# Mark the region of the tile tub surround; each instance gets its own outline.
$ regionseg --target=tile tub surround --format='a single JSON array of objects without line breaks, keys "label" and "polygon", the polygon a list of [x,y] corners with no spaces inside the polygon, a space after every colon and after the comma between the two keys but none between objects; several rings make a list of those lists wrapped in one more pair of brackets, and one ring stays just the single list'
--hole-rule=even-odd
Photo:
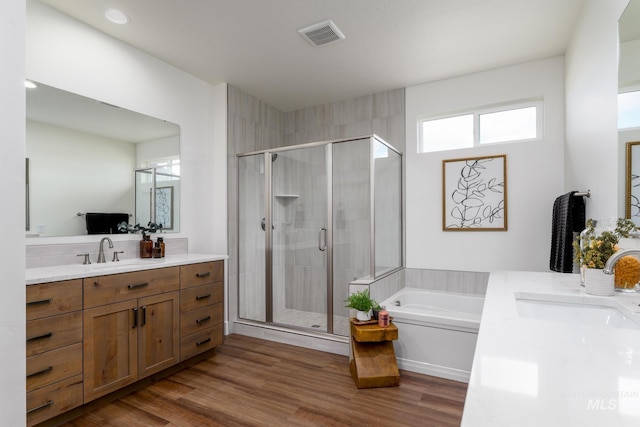
[{"label": "tile tub surround", "polygon": [[80,263],[68,265],[59,265],[35,268],[27,268],[25,274],[26,284],[29,285],[48,282],[53,282],[88,277],[98,276],[168,267],[227,259],[227,255],[213,255],[203,254],[188,253],[176,255],[168,255],[164,258],[148,259],[140,259],[127,261],[115,262],[108,261],[106,264],[98,264],[84,265]]},{"label": "tile tub surround", "polygon": [[640,426],[640,330],[588,325],[590,318],[553,320],[527,317],[521,314],[515,297],[520,293],[550,294],[557,298],[569,298],[606,304],[618,304],[628,320],[640,324],[640,294],[631,295],[618,293],[612,297],[595,297],[587,295],[580,286],[578,276],[573,274],[497,271],[490,274],[488,286],[462,422],[462,427],[503,426]]},{"label": "tile tub surround", "polygon": [[412,287],[433,290],[462,293],[484,295],[486,292],[489,273],[485,272],[454,271],[448,270],[421,269],[405,268],[405,283],[407,287]]}]

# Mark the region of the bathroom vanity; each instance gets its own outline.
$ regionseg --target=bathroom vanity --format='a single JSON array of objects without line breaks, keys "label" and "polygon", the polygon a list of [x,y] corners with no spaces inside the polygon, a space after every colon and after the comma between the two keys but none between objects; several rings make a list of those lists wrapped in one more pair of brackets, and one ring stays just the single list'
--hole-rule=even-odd
[{"label": "bathroom vanity", "polygon": [[34,425],[132,384],[222,344],[224,311],[224,257],[192,254],[170,256],[159,260],[132,260],[99,264],[48,267],[27,270],[26,305],[27,425]]},{"label": "bathroom vanity", "polygon": [[592,296],[585,293],[577,274],[495,271],[490,275],[462,420],[462,427],[503,426],[640,426],[640,293],[619,293],[608,297]]}]

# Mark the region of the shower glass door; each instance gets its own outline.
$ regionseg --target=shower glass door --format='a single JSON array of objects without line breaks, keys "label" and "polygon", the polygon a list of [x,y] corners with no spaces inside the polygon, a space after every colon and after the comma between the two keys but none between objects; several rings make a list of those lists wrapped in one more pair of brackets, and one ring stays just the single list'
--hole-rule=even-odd
[{"label": "shower glass door", "polygon": [[272,298],[272,323],[323,332],[331,332],[332,327],[328,323],[331,315],[327,311],[328,291],[330,285],[327,280],[327,262],[330,251],[330,230],[328,230],[328,196],[327,153],[331,148],[324,145],[314,146],[271,153],[271,192],[272,250],[271,255],[272,277],[271,290]]},{"label": "shower glass door", "polygon": [[239,223],[238,232],[238,255],[239,317],[244,319],[266,322],[266,303],[265,234],[263,226],[265,219],[265,154],[256,154],[239,157],[238,162],[238,198],[238,219]]}]

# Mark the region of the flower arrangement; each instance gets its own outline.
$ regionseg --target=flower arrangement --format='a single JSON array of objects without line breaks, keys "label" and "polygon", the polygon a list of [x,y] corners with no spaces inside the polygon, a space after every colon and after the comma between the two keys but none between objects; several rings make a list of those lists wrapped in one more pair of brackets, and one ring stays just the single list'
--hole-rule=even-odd
[{"label": "flower arrangement", "polygon": [[125,222],[118,223],[118,231],[125,231],[130,233],[134,233],[141,232],[142,236],[145,237],[147,233],[155,233],[163,228],[162,224],[157,224],[152,222],[148,222],[147,227],[142,226],[139,224],[131,225]]},{"label": "flower arrangement", "polygon": [[575,260],[580,267],[603,269],[607,260],[619,249],[617,245],[620,239],[628,237],[630,233],[636,229],[635,223],[628,219],[618,218],[615,229],[602,231],[598,236],[596,233],[596,222],[592,219],[588,219],[586,224],[587,228],[574,240],[573,245],[575,252]]}]

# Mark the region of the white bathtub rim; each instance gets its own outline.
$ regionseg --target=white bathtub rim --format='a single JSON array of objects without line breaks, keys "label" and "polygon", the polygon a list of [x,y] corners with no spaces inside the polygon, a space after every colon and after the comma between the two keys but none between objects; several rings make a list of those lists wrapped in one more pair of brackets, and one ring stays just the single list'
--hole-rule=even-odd
[{"label": "white bathtub rim", "polygon": [[426,294],[435,294],[440,296],[457,297],[469,297],[480,300],[484,300],[484,296],[463,294],[451,292],[436,292],[426,289],[406,287],[385,300],[381,305],[385,305],[395,323],[403,323],[421,326],[431,327],[469,332],[477,334],[480,326],[481,314],[472,313],[461,311],[439,310],[435,307],[432,311],[417,310],[403,306],[396,306],[391,303],[401,298],[397,297],[403,293],[415,292]]},{"label": "white bathtub rim", "polygon": [[[393,317],[393,323],[398,324],[404,324],[432,328],[448,330],[459,332],[471,333],[477,335],[479,331],[480,321],[468,320],[435,316],[416,315],[417,319],[405,317],[396,317],[390,311],[390,316]],[[430,319],[426,320],[428,316]]]}]

